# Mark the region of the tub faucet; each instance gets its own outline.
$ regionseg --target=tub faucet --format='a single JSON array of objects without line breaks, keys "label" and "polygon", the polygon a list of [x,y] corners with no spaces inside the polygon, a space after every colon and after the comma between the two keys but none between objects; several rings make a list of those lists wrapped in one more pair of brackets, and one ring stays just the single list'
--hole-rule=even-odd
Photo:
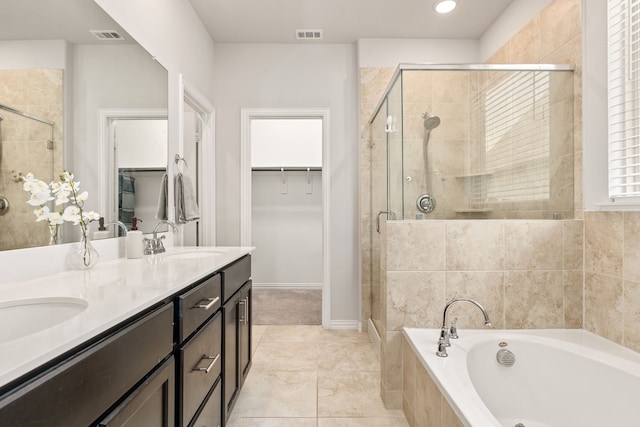
[{"label": "tub faucet", "polygon": [[[450,339],[450,333],[446,324],[447,316],[447,312],[450,306],[457,302],[468,302],[476,306],[482,313],[484,317],[484,325],[488,327],[492,326],[487,313],[483,306],[475,300],[467,298],[457,298],[449,301],[446,305],[443,312],[443,320],[440,335],[438,342],[438,348],[436,355],[440,357],[448,357],[446,347],[450,346],[449,337]],[[452,322],[451,331],[451,335],[457,339],[457,329],[455,325],[457,318]]]},{"label": "tub faucet", "polygon": [[156,225],[153,230],[153,234],[151,239],[144,238],[144,255],[151,255],[160,253],[164,253],[166,250],[162,242],[166,236],[162,236],[158,237],[157,232],[158,227],[162,224],[168,224],[172,229],[173,233],[177,233],[177,229],[176,225],[172,222],[168,220],[160,220]]}]

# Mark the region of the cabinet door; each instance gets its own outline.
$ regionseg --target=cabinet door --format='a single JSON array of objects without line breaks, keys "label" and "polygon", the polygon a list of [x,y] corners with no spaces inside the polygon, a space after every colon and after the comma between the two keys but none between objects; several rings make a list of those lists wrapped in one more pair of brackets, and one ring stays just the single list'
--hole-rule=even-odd
[{"label": "cabinet door", "polygon": [[175,426],[174,405],[174,392],[175,388],[174,384],[175,372],[174,360],[172,356],[152,373],[146,380],[127,396],[125,400],[99,422],[98,427],[171,427]]},{"label": "cabinet door", "polygon": [[243,287],[240,293],[239,306],[238,339],[238,360],[239,366],[238,370],[240,386],[241,387],[249,371],[251,360],[251,332],[252,302],[251,298],[252,290],[252,282],[248,281]]},{"label": "cabinet door", "polygon": [[239,387],[238,376],[238,366],[237,362],[238,352],[238,334],[237,330],[239,317],[239,295],[237,294],[227,301],[223,307],[224,339],[223,359],[224,369],[223,373],[224,403],[223,407],[225,420],[227,420],[237,392]]}]

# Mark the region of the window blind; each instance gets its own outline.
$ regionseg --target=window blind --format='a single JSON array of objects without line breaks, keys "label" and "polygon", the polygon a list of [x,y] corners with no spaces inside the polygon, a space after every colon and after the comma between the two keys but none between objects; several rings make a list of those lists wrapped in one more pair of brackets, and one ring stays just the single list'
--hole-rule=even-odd
[{"label": "window blind", "polygon": [[481,137],[484,142],[484,169],[486,173],[481,181],[483,185],[477,188],[474,197],[470,200],[472,205],[479,205],[484,202],[494,206],[498,204],[522,201],[549,200],[550,192],[549,159],[550,154],[549,139],[550,77],[549,72],[523,71],[521,72],[495,73],[487,82],[486,89],[479,94],[479,106],[484,117],[484,130]]},{"label": "window blind", "polygon": [[608,7],[608,159],[609,181],[609,197],[613,199],[621,197],[640,196],[640,93],[639,89],[640,77],[640,0],[608,0]]}]

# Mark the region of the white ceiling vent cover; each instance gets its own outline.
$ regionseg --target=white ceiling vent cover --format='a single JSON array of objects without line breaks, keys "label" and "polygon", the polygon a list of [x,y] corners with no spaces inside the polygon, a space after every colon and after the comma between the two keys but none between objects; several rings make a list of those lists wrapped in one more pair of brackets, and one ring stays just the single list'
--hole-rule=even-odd
[{"label": "white ceiling vent cover", "polygon": [[296,31],[295,29],[296,35],[296,39],[301,40],[318,40],[323,39],[323,30],[313,29],[297,29]]},{"label": "white ceiling vent cover", "polygon": [[114,30],[90,30],[90,31],[97,39],[102,40],[124,40],[124,38],[121,34]]}]

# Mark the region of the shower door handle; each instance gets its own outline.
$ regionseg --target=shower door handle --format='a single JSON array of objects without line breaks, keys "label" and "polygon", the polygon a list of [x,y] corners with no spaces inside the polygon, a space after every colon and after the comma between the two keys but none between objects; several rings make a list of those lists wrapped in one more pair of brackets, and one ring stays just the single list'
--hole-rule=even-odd
[{"label": "shower door handle", "polygon": [[376,230],[380,235],[380,216],[383,214],[387,214],[388,216],[389,212],[387,211],[379,211],[377,215],[376,224]]}]

